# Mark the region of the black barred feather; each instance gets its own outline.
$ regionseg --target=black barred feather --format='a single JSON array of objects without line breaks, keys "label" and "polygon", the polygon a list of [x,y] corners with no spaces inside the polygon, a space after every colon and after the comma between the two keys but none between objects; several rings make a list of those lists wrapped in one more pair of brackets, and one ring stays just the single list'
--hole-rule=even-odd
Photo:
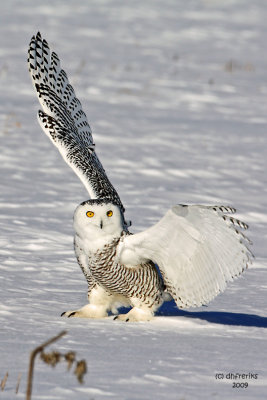
[{"label": "black barred feather", "polygon": [[[236,212],[236,209],[232,207],[226,206],[209,206],[207,207],[213,209],[216,213],[224,219],[229,227],[229,228],[234,229],[234,230],[240,237],[240,242],[241,240],[243,244],[249,245],[253,244],[251,240],[241,231],[240,232],[240,228],[246,230],[250,227],[245,223],[236,218],[226,215],[227,214],[232,213],[232,214]],[[254,256],[250,249],[248,249],[252,258],[254,257]]]},{"label": "black barred feather", "polygon": [[[123,232],[121,237],[115,239],[111,242],[106,244],[102,249],[88,255],[88,263],[90,267],[90,273],[93,278],[94,282],[93,286],[88,275],[87,280],[89,284],[89,293],[96,283],[104,288],[110,294],[122,295],[129,299],[134,298],[138,299],[149,308],[157,308],[162,302],[162,297],[164,289],[164,285],[153,262],[149,261],[141,264],[135,267],[128,267],[119,263],[116,254],[118,245],[128,233]],[[77,244],[75,242],[75,247],[77,259],[82,249],[79,249]],[[85,269],[82,267],[83,273]]]},{"label": "black barred feather", "polygon": [[95,145],[93,141],[91,130],[80,102],[77,98],[73,87],[69,84],[67,75],[65,71],[61,69],[59,57],[53,51],[50,56],[50,49],[45,39],[42,39],[41,35],[38,31],[37,35],[32,37],[29,47],[28,56],[28,66],[37,95],[43,110],[38,112],[38,117],[40,124],[44,131],[54,143],[65,160],[79,177],[87,189],[92,198],[101,198],[108,199],[120,207],[123,214],[124,208],[117,192],[109,180],[104,169],[95,152]]}]

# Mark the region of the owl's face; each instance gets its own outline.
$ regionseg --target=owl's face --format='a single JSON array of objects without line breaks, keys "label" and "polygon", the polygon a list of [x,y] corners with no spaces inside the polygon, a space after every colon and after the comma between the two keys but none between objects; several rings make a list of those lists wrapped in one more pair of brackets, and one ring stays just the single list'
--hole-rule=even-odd
[{"label": "owl's face", "polygon": [[76,209],[74,215],[74,228],[77,234],[83,237],[86,237],[94,239],[108,237],[119,237],[123,229],[123,221],[121,212],[118,206],[110,202],[98,200],[89,200],[80,204]]}]

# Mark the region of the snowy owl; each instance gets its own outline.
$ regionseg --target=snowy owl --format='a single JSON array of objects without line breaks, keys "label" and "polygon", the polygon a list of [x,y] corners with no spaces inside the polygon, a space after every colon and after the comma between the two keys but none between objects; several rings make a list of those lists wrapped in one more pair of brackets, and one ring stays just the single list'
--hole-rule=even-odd
[{"label": "snowy owl", "polygon": [[[77,310],[66,311],[62,315],[69,317],[102,318],[115,313],[115,319],[126,321],[147,321],[153,318],[155,311],[166,301],[174,299],[179,308],[197,307],[206,304],[225,289],[227,283],[242,273],[251,261],[250,240],[243,234],[242,229],[248,229],[246,224],[228,215],[234,213],[236,209],[226,206],[176,205],[169,209],[159,222],[140,233],[132,234],[128,231],[129,224],[124,217],[125,210],[118,194],[109,180],[97,156],[90,127],[80,102],[77,98],[64,70],[60,66],[60,62],[56,53],[51,52],[46,41],[38,34],[31,39],[28,54],[28,64],[34,87],[43,110],[38,112],[38,120],[43,130],[58,149],[64,159],[76,173],[87,189],[91,199],[83,202],[76,209],[74,215],[74,226],[75,234],[74,245],[76,257],[88,284],[88,304]],[[127,314],[118,314],[118,309],[122,306],[132,307]]]}]

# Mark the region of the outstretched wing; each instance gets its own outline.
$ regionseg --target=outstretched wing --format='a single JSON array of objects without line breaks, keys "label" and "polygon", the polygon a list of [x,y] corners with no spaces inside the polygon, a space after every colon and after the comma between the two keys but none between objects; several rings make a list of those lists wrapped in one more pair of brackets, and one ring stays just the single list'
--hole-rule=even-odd
[{"label": "outstretched wing", "polygon": [[158,223],[145,231],[125,237],[118,250],[118,256],[122,264],[126,264],[133,260],[134,264],[141,263],[148,259],[157,264],[161,272],[168,291],[172,296],[180,308],[194,307],[206,304],[225,289],[227,283],[242,273],[253,257],[249,247],[251,243],[241,230],[249,228],[246,224],[225,214],[235,212],[235,209],[228,207],[194,205],[190,206],[178,205],[171,208]]},{"label": "outstretched wing", "polygon": [[39,110],[38,117],[41,127],[57,148],[65,160],[75,172],[84,184],[92,198],[105,198],[110,200],[121,208],[124,213],[124,208],[118,195],[108,178],[96,154],[91,131],[86,115],[82,109],[81,103],[77,98],[73,88],[69,83],[67,75],[61,68],[59,59],[56,53],[51,53],[48,45],[45,39],[42,39],[41,35],[38,31],[37,35],[32,37],[29,47],[28,54],[28,61],[29,71],[43,111]]}]

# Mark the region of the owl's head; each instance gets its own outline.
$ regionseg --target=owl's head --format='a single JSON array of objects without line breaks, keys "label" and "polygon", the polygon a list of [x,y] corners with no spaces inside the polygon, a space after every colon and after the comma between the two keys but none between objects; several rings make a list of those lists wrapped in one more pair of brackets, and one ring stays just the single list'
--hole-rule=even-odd
[{"label": "owl's head", "polygon": [[76,209],[74,215],[74,228],[77,234],[81,236],[92,237],[97,238],[109,236],[116,237],[120,236],[123,229],[123,217],[121,211],[119,207],[108,200],[98,199],[94,199],[92,200],[88,200],[80,204]]}]

